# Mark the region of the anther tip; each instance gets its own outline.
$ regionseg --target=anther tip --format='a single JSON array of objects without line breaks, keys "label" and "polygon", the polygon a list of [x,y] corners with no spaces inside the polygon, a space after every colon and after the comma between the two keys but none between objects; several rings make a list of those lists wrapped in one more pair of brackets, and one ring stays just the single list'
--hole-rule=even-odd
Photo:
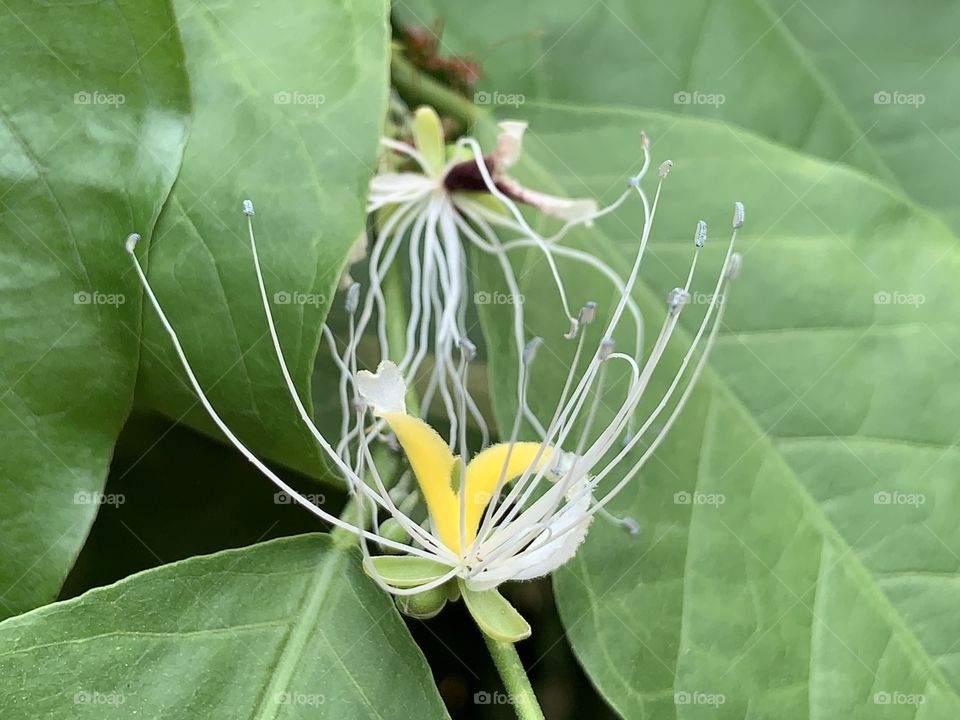
[{"label": "anther tip", "polygon": [[734,212],[732,225],[734,229],[739,229],[743,226],[745,213],[743,203],[737,200],[734,205]]},{"label": "anther tip", "polygon": [[254,206],[252,200],[245,199],[242,204],[242,210],[244,215],[249,216],[253,216],[255,213]]},{"label": "anther tip", "polygon": [[672,314],[677,314],[683,306],[689,299],[689,294],[684,288],[675,288],[668,293],[667,298],[668,311]]},{"label": "anther tip", "polygon": [[633,517],[626,516],[621,519],[621,523],[628,534],[632,537],[639,535],[640,529],[639,525]]},{"label": "anther tip", "polygon": [[522,354],[522,359],[525,365],[529,365],[532,361],[539,347],[543,344],[543,339],[538,336],[531,339],[526,345]]},{"label": "anther tip", "polygon": [[569,330],[563,337],[566,339],[573,339],[577,336],[579,328],[579,321],[575,318],[570,318],[570,326]]},{"label": "anther tip", "polygon": [[598,358],[602,362],[611,356],[615,349],[615,341],[611,338],[608,337],[603,339],[600,344]]},{"label": "anther tip", "polygon": [[129,253],[133,253],[137,245],[141,239],[141,235],[137,233],[130,233],[125,240],[125,245],[126,249]]},{"label": "anther tip", "polygon": [[705,244],[707,237],[707,223],[703,220],[699,220],[696,227],[694,239],[695,245],[698,248],[702,248]]},{"label": "anther tip", "polygon": [[477,349],[476,345],[466,337],[464,337],[459,340],[459,344],[465,360],[469,362],[476,358]]},{"label": "anther tip", "polygon": [[597,304],[593,301],[587,301],[579,312],[578,323],[581,326],[590,324],[594,320]]},{"label": "anther tip", "polygon": [[666,178],[670,172],[673,166],[672,160],[666,160],[659,166],[658,173],[660,178]]},{"label": "anther tip", "polygon": [[353,282],[348,288],[346,292],[345,305],[345,309],[348,314],[352,314],[356,312],[359,304],[360,282]]},{"label": "anther tip", "polygon": [[650,146],[650,140],[648,136],[645,131],[641,131],[640,136],[640,148],[644,151],[648,150]]}]

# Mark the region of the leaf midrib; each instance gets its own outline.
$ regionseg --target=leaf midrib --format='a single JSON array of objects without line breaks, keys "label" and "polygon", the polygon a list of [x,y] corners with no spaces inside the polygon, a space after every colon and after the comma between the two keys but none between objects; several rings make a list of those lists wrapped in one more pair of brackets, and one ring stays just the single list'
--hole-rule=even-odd
[{"label": "leaf midrib", "polygon": [[338,544],[330,542],[330,549],[325,553],[321,571],[314,576],[312,581],[308,583],[297,612],[292,620],[289,631],[283,640],[273,667],[270,681],[261,694],[258,705],[250,716],[252,720],[275,720],[282,707],[276,700],[277,696],[287,688],[306,645],[313,633],[318,630],[320,610],[330,593],[333,586],[332,577],[342,564],[348,553]]}]

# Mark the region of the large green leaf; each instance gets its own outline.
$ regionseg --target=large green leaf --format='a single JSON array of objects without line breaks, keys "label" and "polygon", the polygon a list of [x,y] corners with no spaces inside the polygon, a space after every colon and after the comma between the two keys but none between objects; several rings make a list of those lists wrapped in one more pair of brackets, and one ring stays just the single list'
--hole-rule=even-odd
[{"label": "large green leaf", "polygon": [[[213,6],[186,0],[175,4],[197,107],[182,169],[149,249],[149,277],[215,405],[240,436],[268,457],[317,475],[322,469],[315,446],[302,424],[283,384],[261,308],[241,204],[246,197],[255,202],[257,233],[265,275],[286,357],[305,403],[310,406],[309,377],[317,352],[320,333],[347,251],[363,227],[366,185],[373,170],[388,88],[386,3],[370,0],[346,5],[330,0],[305,4],[291,0],[259,4],[232,2]],[[144,318],[145,347],[137,403],[205,430],[212,428],[185,380],[165,334],[151,311]]]},{"label": "large green leaf", "polygon": [[631,0],[605,0],[588,4],[537,0],[519,5],[509,0],[494,0],[481,18],[467,5],[443,0],[415,0],[401,4],[397,11],[406,22],[428,24],[435,18],[443,19],[443,50],[452,53],[470,53],[480,61],[484,72],[475,97],[479,104],[496,107],[501,114],[524,115],[523,103],[533,100],[554,100],[589,106],[609,105],[657,108],[737,123],[780,142],[828,158],[841,160],[883,177],[893,178],[829,84],[819,75],[764,0],[692,0],[681,3],[642,3]]},{"label": "large green leaf", "polygon": [[[893,0],[836,3],[829,0],[697,0],[680,3],[640,3],[629,0],[607,0],[590,4],[536,0],[520,6],[505,0],[488,3],[489,12],[477,18],[469,5],[441,0],[416,0],[399,6],[404,21],[427,24],[437,17],[445,20],[442,38],[446,52],[471,52],[483,65],[479,100],[504,106],[530,99],[546,99],[588,105],[631,105],[733,122],[790,146],[861,168],[903,188],[919,202],[935,208],[960,228],[952,181],[960,162],[960,135],[953,106],[953,88],[960,57],[956,33],[958,7],[938,0],[904,3]],[[501,21],[503,16],[511,17],[508,30]]]},{"label": "large green leaf", "polygon": [[337,545],[329,536],[299,536],[176,563],[130,577],[114,585],[0,623],[0,696],[6,719],[152,718],[231,720],[238,718],[447,718],[423,656],[414,645],[391,600],[362,573],[357,551]]},{"label": "large green leaf", "polygon": [[803,46],[803,55],[813,62],[865,134],[864,141],[870,143],[912,197],[942,213],[956,232],[960,225],[960,217],[953,185],[960,163],[960,133],[954,101],[957,72],[960,68],[960,50],[956,30],[960,21],[960,6],[932,0],[903,4],[895,1],[838,3],[821,0],[808,0],[795,4],[787,0],[769,0],[788,32]]},{"label": "large green leaf", "polygon": [[[710,293],[735,199],[747,203],[748,224],[741,241],[745,268],[733,291],[712,365],[663,447],[613,507],[637,518],[643,531],[637,539],[597,521],[578,557],[556,577],[559,607],[575,651],[600,691],[624,717],[912,718],[922,695],[924,718],[954,718],[960,711],[960,671],[954,589],[960,576],[955,415],[960,395],[960,340],[951,285],[960,268],[956,239],[943,224],[865,176],[801,156],[721,124],[633,111],[600,111],[528,106],[523,110],[533,126],[527,169],[538,184],[608,198],[623,185],[622,158],[636,152],[639,129],[649,132],[658,161],[670,156],[677,162],[665,188],[640,297],[652,329],[659,326],[666,290],[681,281],[691,257],[693,227],[702,216],[713,230],[698,291]],[[558,304],[528,299],[556,297],[544,262],[531,252],[522,269],[529,332],[543,334],[552,352],[540,353],[530,396],[539,411],[549,411],[572,348],[557,341],[565,326]],[[482,306],[500,420],[512,417],[509,308]],[[634,250],[642,220],[635,202],[575,242],[609,258],[625,258]],[[578,268],[573,302],[595,299],[609,311],[611,290],[588,272]],[[650,393],[662,392],[686,343],[681,339],[667,355]],[[695,294],[686,319],[696,321],[705,307]]]},{"label": "large green leaf", "polygon": [[52,4],[15,0],[0,6],[0,76],[0,265],[3,269],[0,303],[3,345],[0,355],[0,431],[4,440],[0,462],[0,543],[6,554],[0,569],[0,618],[52,600],[74,560],[97,511],[115,439],[131,407],[138,360],[140,291],[122,263],[122,239],[134,227],[149,235],[170,189],[182,156],[189,101],[178,38],[167,31],[173,22],[168,2]]}]

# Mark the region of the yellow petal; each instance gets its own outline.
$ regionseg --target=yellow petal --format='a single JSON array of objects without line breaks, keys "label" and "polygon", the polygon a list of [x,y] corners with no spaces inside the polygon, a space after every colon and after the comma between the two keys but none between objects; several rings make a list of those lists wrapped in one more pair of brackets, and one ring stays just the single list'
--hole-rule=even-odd
[{"label": "yellow petal", "polygon": [[549,446],[544,448],[534,467],[534,462],[541,447],[541,443],[531,442],[517,442],[512,445],[505,443],[494,445],[476,455],[467,465],[465,487],[465,539],[468,544],[475,539],[481,518],[502,475],[506,484],[523,473],[529,467],[533,466],[531,472],[539,471],[550,459],[553,450]]},{"label": "yellow petal", "polygon": [[422,492],[439,539],[450,549],[459,552],[459,502],[450,485],[451,472],[456,459],[450,451],[445,441],[426,423],[418,418],[398,412],[384,412],[379,415],[389,423],[405,453]]}]

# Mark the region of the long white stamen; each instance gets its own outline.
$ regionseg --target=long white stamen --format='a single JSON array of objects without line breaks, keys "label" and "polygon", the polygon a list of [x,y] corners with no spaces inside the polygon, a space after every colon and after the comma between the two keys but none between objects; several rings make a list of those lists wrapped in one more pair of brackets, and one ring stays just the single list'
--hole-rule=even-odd
[{"label": "long white stamen", "polygon": [[[300,494],[273,472],[249,450],[229,428],[216,411],[205,394],[188,360],[175,330],[163,311],[135,253],[135,249],[139,236],[133,234],[126,239],[126,246],[141,284],[162,325],[170,338],[177,356],[201,404],[211,419],[237,450],[277,487],[316,516],[335,526],[380,543],[397,550],[429,559],[444,560],[435,554],[424,551],[414,547],[393,541],[355,526],[325,511]],[[341,467],[347,477],[351,474],[350,470]],[[339,463],[339,458],[330,449],[331,453]],[[354,476],[350,480],[359,481]]]}]

